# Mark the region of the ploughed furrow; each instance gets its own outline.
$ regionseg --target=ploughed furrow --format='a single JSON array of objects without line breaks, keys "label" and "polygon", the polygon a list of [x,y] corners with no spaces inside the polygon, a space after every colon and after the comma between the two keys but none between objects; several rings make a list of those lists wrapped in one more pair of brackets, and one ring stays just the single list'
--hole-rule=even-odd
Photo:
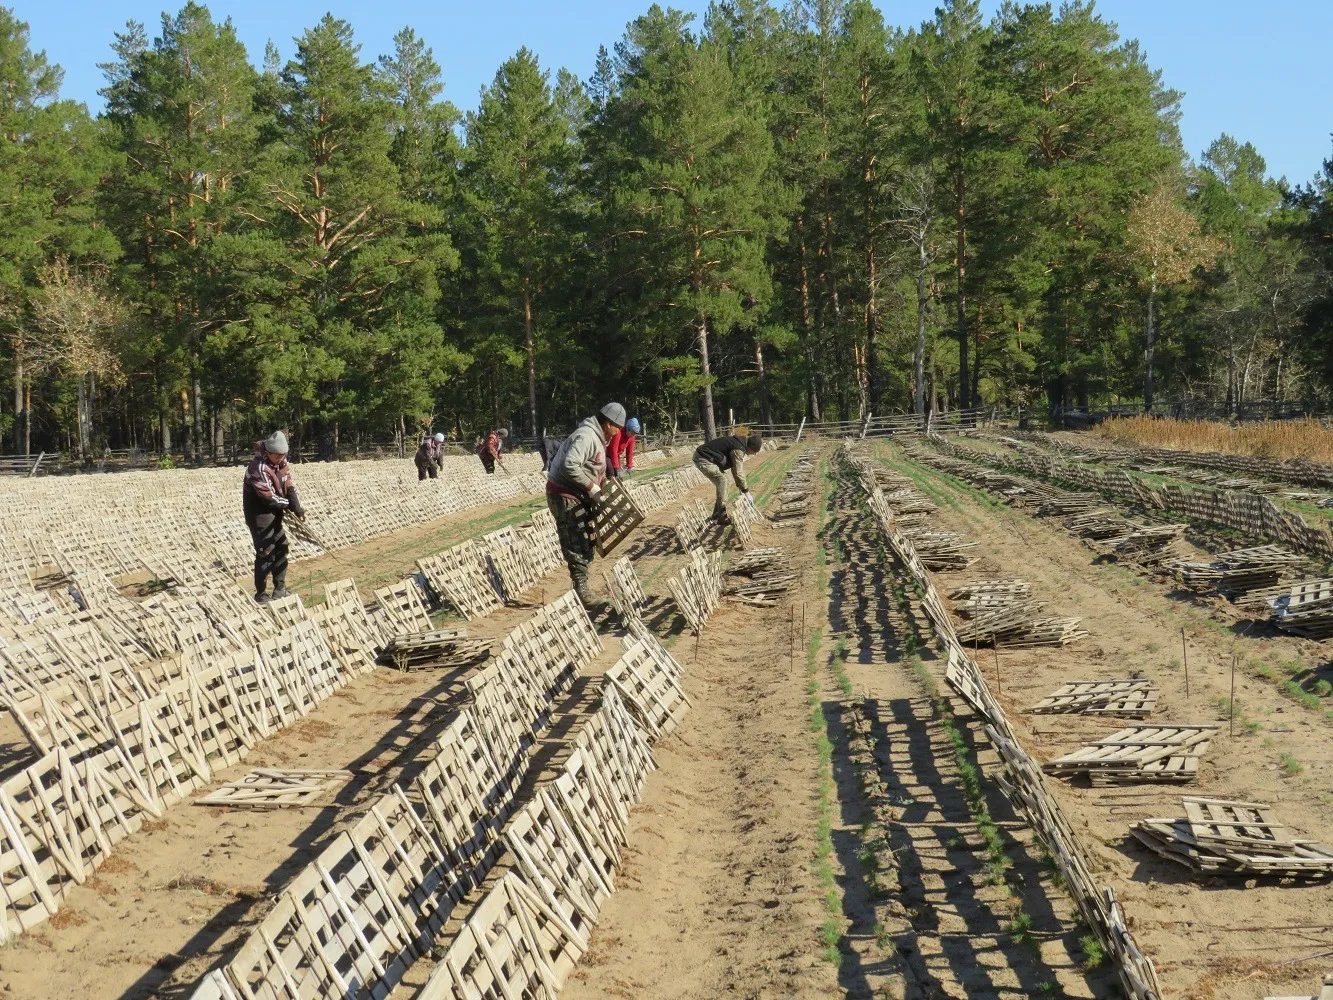
[{"label": "ploughed furrow", "polygon": [[[858,486],[846,480],[832,484],[824,535],[828,566],[828,636],[822,652],[821,705],[831,742],[838,803],[831,830],[842,890],[841,983],[851,996],[964,997],[1101,996],[1080,971],[1078,937],[1070,906],[1040,864],[1040,848],[984,775],[993,755],[965,719],[955,717],[939,695],[937,665],[924,641],[902,569],[883,547]],[[1093,980],[1106,986],[1104,973]]]},{"label": "ploughed furrow", "polygon": [[[1150,818],[1184,816],[1182,796],[1265,803],[1298,835],[1324,843],[1328,802],[1333,800],[1333,743],[1322,698],[1309,707],[1298,695],[1326,675],[1327,658],[1314,643],[1279,634],[1238,616],[1231,605],[1157,582],[1119,562],[1098,556],[1057,517],[1046,516],[999,490],[993,494],[938,468],[909,459],[894,445],[877,444],[872,451],[882,468],[907,477],[935,503],[934,524],[980,541],[976,561],[964,571],[936,573],[937,585],[945,596],[983,580],[1022,578],[1032,597],[1063,614],[1077,615],[1088,634],[1078,645],[1062,648],[981,650],[977,658],[1024,746],[1042,765],[1071,754],[1134,723],[1214,726],[1192,782],[1181,785],[1155,783],[1091,784],[1083,777],[1047,781],[1086,850],[1098,882],[1112,887],[1133,921],[1134,938],[1155,964],[1166,995],[1245,1000],[1258,996],[1308,994],[1325,970],[1320,967],[1325,918],[1311,915],[1333,912],[1333,886],[1327,882],[1198,873],[1155,854],[1131,835],[1130,825]],[[1155,705],[1145,720],[1071,714],[1030,714],[1030,710],[1071,680],[1104,681],[1134,677],[1156,689]]]}]

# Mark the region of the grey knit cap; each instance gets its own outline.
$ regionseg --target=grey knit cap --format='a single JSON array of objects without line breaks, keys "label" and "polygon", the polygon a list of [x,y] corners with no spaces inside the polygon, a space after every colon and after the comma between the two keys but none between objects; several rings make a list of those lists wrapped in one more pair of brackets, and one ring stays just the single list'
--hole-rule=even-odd
[{"label": "grey knit cap", "polygon": [[617,402],[610,402],[600,409],[600,416],[613,424],[618,428],[623,428],[626,422],[627,415],[624,406]]},{"label": "grey knit cap", "polygon": [[747,451],[754,453],[758,453],[762,449],[763,440],[762,435],[758,433],[751,433],[747,439]]},{"label": "grey knit cap", "polygon": [[287,455],[289,451],[289,446],[287,438],[283,431],[277,430],[264,441],[264,447],[267,452],[274,455]]}]

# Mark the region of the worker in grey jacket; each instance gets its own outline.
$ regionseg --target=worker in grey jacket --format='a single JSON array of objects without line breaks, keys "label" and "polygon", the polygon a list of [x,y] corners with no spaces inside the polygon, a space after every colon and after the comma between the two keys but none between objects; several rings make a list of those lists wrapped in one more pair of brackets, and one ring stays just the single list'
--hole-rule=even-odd
[{"label": "worker in grey jacket", "polygon": [[626,410],[621,404],[613,402],[605,405],[595,417],[585,418],[563,443],[549,462],[547,489],[548,506],[555,521],[562,552],[568,567],[574,590],[586,609],[594,605],[588,586],[589,570],[594,557],[593,542],[588,532],[587,521],[596,510],[602,485],[606,477],[606,449],[611,438],[626,423]]}]

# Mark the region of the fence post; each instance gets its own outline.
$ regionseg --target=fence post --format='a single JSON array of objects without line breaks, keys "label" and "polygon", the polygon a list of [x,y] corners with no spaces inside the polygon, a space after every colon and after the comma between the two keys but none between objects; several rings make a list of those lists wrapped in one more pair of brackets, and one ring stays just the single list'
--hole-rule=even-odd
[{"label": "fence post", "polygon": [[804,415],[800,422],[797,433],[795,437],[795,442],[799,442],[807,419]]},{"label": "fence post", "polygon": [[874,414],[868,411],[862,425],[861,430],[859,435],[859,439],[864,439],[867,433],[869,425]]},{"label": "fence post", "polygon": [[45,450],[41,451],[32,468],[28,473],[27,478],[33,477],[36,473],[45,455]]}]

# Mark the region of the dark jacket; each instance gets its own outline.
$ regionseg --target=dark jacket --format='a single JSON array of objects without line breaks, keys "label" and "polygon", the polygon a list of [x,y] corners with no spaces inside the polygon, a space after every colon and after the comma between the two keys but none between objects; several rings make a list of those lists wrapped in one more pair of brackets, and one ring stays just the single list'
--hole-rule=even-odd
[{"label": "dark jacket", "polygon": [[246,520],[252,523],[254,518],[263,514],[281,514],[288,510],[300,516],[304,513],[294,482],[289,464],[285,458],[276,466],[269,464],[262,442],[257,442],[252,460],[246,470],[243,486],[243,509]]},{"label": "dark jacket", "polygon": [[414,455],[414,462],[417,468],[422,469],[434,465],[438,467],[442,467],[442,447],[432,438],[422,442]]},{"label": "dark jacket", "polygon": [[746,453],[747,437],[743,436],[728,436],[713,439],[697,447],[694,453],[695,458],[701,458],[715,465],[723,471],[733,468],[733,453],[739,451],[743,459]]}]

